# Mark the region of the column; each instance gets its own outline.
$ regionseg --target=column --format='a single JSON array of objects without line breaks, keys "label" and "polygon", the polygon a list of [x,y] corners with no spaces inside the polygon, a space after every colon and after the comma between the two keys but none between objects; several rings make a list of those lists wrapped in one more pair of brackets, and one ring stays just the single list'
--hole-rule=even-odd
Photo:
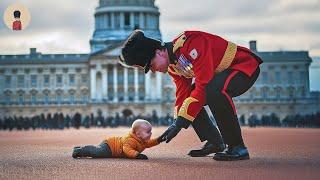
[{"label": "column", "polygon": [[96,69],[92,68],[91,67],[90,73],[90,77],[91,89],[90,87],[91,91],[91,99],[96,99]]},{"label": "column", "polygon": [[134,29],[134,23],[135,25],[134,20],[134,14],[132,11],[130,14],[130,25],[131,29]]},{"label": "column", "polygon": [[120,28],[121,30],[124,29],[124,12],[120,12]]},{"label": "column", "polygon": [[143,12],[140,12],[139,15],[139,22],[140,20],[139,25],[142,30],[143,29],[145,28],[144,19]]},{"label": "column", "polygon": [[150,72],[148,72],[145,77],[145,96],[146,98],[144,99],[150,100],[150,90],[149,92],[150,88]]},{"label": "column", "polygon": [[157,99],[161,99],[162,95],[162,86],[161,73],[156,73],[156,91],[157,89],[156,97]]},{"label": "column", "polygon": [[114,14],[114,12],[112,12],[110,13],[111,17],[111,29],[114,29],[115,27]]},{"label": "column", "polygon": [[107,68],[106,68],[102,70],[102,99],[107,99],[108,82],[108,75]]},{"label": "column", "polygon": [[124,67],[124,100],[127,101],[128,99],[128,69]]},{"label": "column", "polygon": [[134,68],[134,84],[135,90],[134,101],[139,101],[139,83],[138,80],[139,82],[138,74],[139,76],[138,69],[139,68]]},{"label": "column", "polygon": [[306,63],[304,70],[306,78],[307,79],[302,80],[304,81],[305,91],[306,97],[310,97],[310,83],[309,70],[309,66],[311,65],[307,64]]},{"label": "column", "polygon": [[117,83],[117,64],[115,64],[113,68],[113,76],[114,80],[113,78],[114,88],[114,102],[117,102],[118,101],[117,88],[118,88],[117,85],[118,81]]}]

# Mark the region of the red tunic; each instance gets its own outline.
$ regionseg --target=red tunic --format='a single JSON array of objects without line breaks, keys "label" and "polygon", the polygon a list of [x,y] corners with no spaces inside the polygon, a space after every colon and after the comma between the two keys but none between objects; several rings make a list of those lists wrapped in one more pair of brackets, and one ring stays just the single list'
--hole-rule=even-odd
[{"label": "red tunic", "polygon": [[[217,68],[225,55],[227,47],[229,47],[228,41],[218,36],[203,32],[197,31],[185,31],[184,34],[186,39],[182,47],[178,48],[174,53],[177,59],[181,58],[188,61],[192,64],[193,77],[195,78],[195,89],[191,90],[192,78],[184,76],[169,68],[168,72],[172,77],[176,85],[175,117],[181,116],[191,121],[195,118],[205,104],[206,95],[205,88],[209,81],[215,76]],[[238,46],[232,43],[234,48],[234,52],[232,60],[228,66],[228,68],[238,70],[250,76],[251,76],[258,66],[262,63],[261,59],[248,49],[244,47]],[[174,43],[179,39],[180,35],[172,41]]]},{"label": "red tunic", "polygon": [[16,21],[13,22],[12,29],[15,30],[21,30],[22,28],[21,21],[16,20]]}]

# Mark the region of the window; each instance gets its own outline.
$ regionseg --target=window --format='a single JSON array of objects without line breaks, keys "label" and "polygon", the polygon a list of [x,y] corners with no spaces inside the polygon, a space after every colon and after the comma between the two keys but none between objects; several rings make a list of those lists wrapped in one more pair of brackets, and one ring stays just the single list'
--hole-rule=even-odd
[{"label": "window", "polygon": [[266,99],[268,95],[268,89],[264,87],[262,89],[261,88],[262,98]]},{"label": "window", "polygon": [[44,97],[44,103],[47,104],[48,104],[50,99],[48,94],[45,94]]},{"label": "window", "polygon": [[276,89],[275,87],[276,97],[278,100],[281,96],[281,88],[277,87]]},{"label": "window", "polygon": [[11,102],[11,95],[9,94],[8,93],[5,97],[5,102],[6,104],[10,104]]},{"label": "window", "polygon": [[281,81],[281,73],[277,71],[275,74],[275,78],[277,79],[275,79],[276,83],[280,83]]},{"label": "window", "polygon": [[293,84],[293,73],[292,72],[288,72],[288,82],[289,84]]},{"label": "window", "polygon": [[49,86],[50,82],[50,76],[48,75],[44,75],[44,86]]},{"label": "window", "polygon": [[5,88],[11,88],[11,76],[5,76]]},{"label": "window", "polygon": [[74,104],[75,100],[75,94],[70,94],[69,99],[71,104]]},{"label": "window", "polygon": [[36,94],[31,94],[31,103],[34,104],[36,103]]},{"label": "window", "polygon": [[83,94],[82,97],[82,99],[83,103],[87,103],[88,102],[88,98],[87,94]]},{"label": "window", "polygon": [[83,84],[87,84],[88,80],[88,75],[86,74],[82,74],[81,77],[81,83]]},{"label": "window", "polygon": [[24,95],[23,94],[19,94],[18,98],[18,102],[20,105],[23,104],[24,100]]},{"label": "window", "polygon": [[24,88],[24,81],[25,83],[24,76],[25,75],[18,75],[18,87],[22,88],[23,86]]},{"label": "window", "polygon": [[37,75],[31,75],[31,87],[37,87]]},{"label": "window", "polygon": [[111,100],[109,101],[113,100],[114,96],[114,93],[113,88],[108,88],[108,100]]},{"label": "window", "polygon": [[61,94],[57,94],[56,96],[56,100],[58,104],[61,104],[62,100],[62,95]]},{"label": "window", "polygon": [[295,89],[292,87],[291,86],[288,90],[288,94],[290,98],[293,98],[294,97],[294,93]]},{"label": "window", "polygon": [[69,77],[69,85],[71,86],[75,85],[75,75],[74,74],[70,74]]},{"label": "window", "polygon": [[268,76],[267,72],[262,72],[262,83],[267,83],[268,81]]},{"label": "window", "polygon": [[62,75],[56,75],[57,80],[56,78],[57,87],[58,86],[62,86]]},{"label": "window", "polygon": [[306,74],[305,76],[306,73],[305,72],[300,72],[300,78],[299,79],[301,84],[303,84],[305,79]]}]

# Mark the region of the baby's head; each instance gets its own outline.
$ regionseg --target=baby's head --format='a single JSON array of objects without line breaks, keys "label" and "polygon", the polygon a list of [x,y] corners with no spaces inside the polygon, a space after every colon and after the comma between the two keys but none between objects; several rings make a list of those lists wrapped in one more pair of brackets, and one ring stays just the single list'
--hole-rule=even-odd
[{"label": "baby's head", "polygon": [[134,121],[132,125],[132,133],[136,135],[139,139],[145,142],[149,140],[150,140],[152,134],[151,129],[152,131],[152,125],[147,121],[142,119],[138,119]]}]

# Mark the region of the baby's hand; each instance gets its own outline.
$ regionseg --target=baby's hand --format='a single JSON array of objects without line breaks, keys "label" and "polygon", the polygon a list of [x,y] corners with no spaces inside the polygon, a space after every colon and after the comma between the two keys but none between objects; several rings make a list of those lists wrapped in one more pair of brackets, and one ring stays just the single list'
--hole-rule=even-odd
[{"label": "baby's hand", "polygon": [[136,159],[147,160],[148,158],[146,155],[142,154],[138,154],[136,157]]}]

